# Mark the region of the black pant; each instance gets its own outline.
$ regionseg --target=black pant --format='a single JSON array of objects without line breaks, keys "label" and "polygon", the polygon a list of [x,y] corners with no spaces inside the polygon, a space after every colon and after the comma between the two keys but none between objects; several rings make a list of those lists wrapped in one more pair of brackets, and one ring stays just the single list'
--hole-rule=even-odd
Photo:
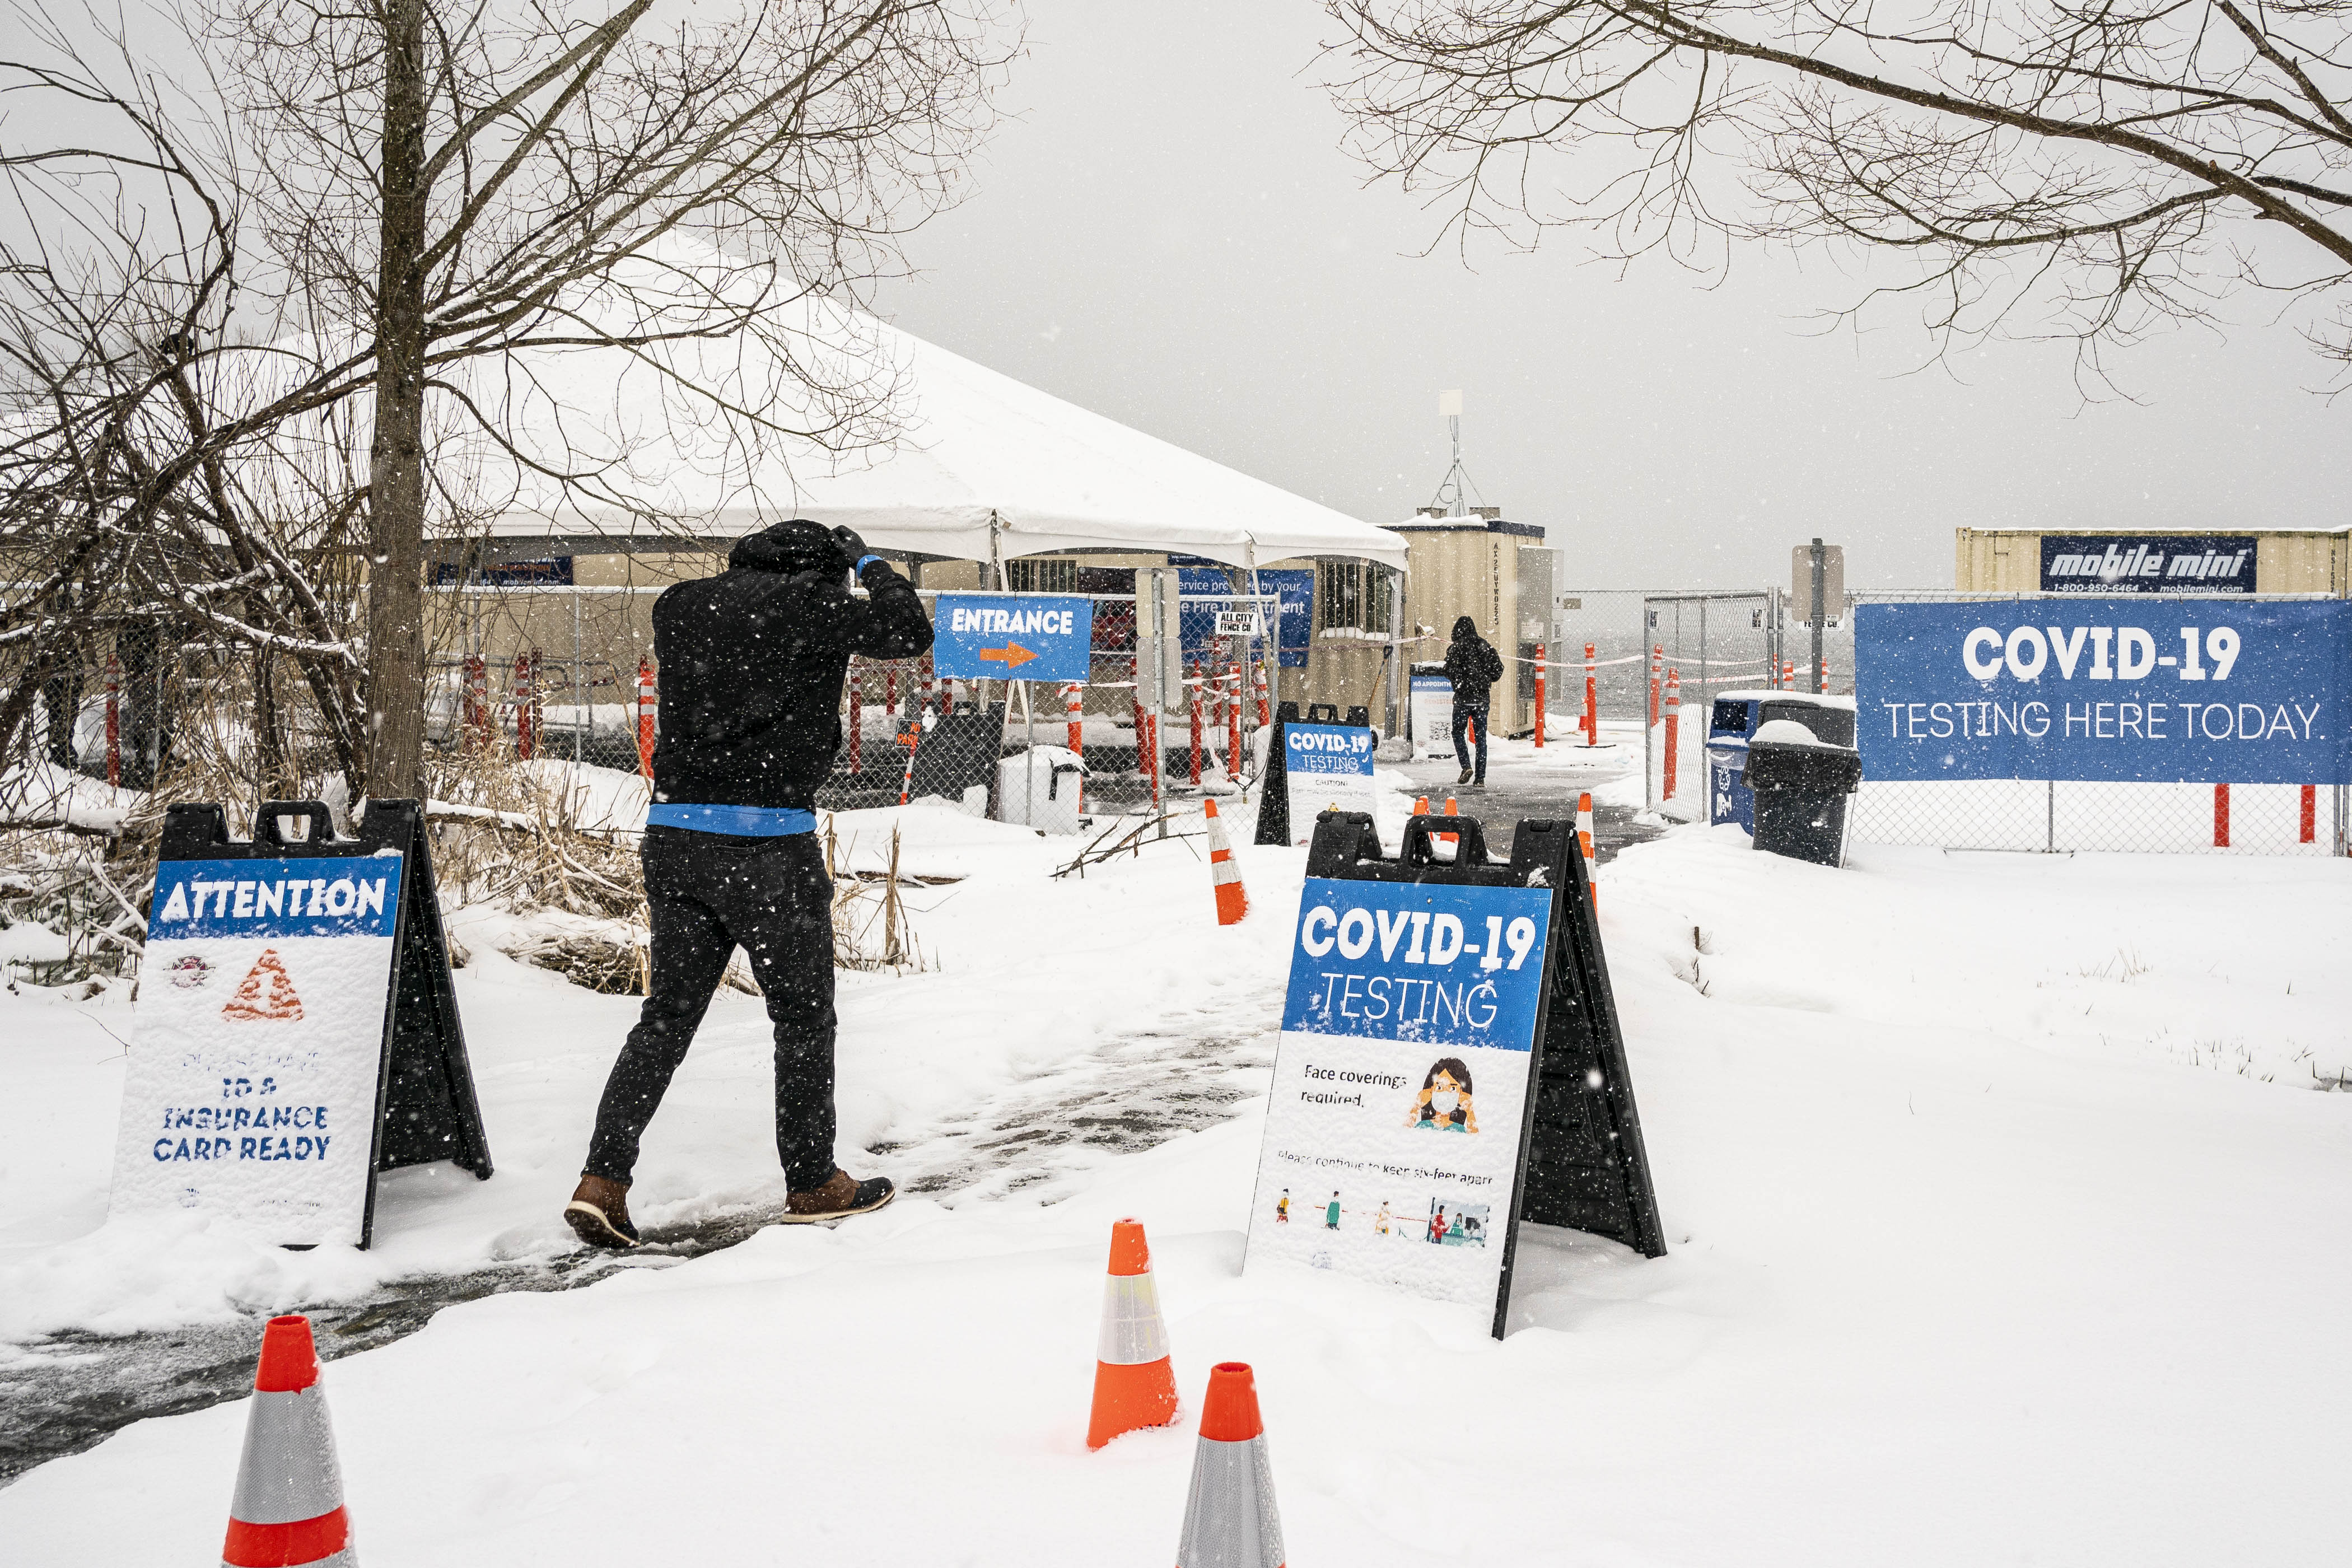
[{"label": "black pant", "polygon": [[1475,719],[1475,781],[1483,784],[1487,759],[1488,711],[1484,703],[1474,706],[1462,704],[1457,699],[1452,717],[1452,737],[1460,766],[1466,770],[1474,768],[1471,748],[1465,737],[1465,727]]},{"label": "black pant", "polygon": [[834,1173],[835,1012],[831,891],[820,846],[811,833],[761,839],[656,826],[646,833],[641,856],[651,918],[651,984],[639,1020],[619,1055],[603,1095],[584,1173],[624,1183],[630,1181],[643,1134],[688,1047],[736,945],[743,947],[763,994],[774,1033],[776,1146],[792,1192],[808,1191],[824,1184]]}]

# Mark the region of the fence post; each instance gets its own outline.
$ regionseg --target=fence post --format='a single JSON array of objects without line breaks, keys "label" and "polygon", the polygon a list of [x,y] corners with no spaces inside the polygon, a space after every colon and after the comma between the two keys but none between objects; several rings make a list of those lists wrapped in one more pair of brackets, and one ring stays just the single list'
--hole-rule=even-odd
[{"label": "fence post", "polygon": [[636,683],[636,741],[642,775],[650,783],[653,777],[653,758],[656,742],[656,711],[657,700],[656,688],[648,658],[641,655]]},{"label": "fence post", "polygon": [[1666,673],[1664,699],[1664,747],[1661,799],[1672,799],[1675,795],[1677,763],[1680,696],[1678,669],[1669,668]]},{"label": "fence post", "polygon": [[1238,787],[1243,773],[1242,747],[1244,728],[1242,700],[1243,668],[1239,660],[1232,663],[1227,698],[1230,732],[1227,760],[1229,783]]},{"label": "fence post", "polygon": [[2215,784],[2213,805],[2213,847],[2224,848],[2231,847],[2230,785],[2225,783]]},{"label": "fence post", "polygon": [[1547,692],[1545,658],[1547,652],[1545,644],[1538,643],[1535,649],[1534,698],[1534,745],[1539,749],[1545,745],[1547,723],[1546,701]]},{"label": "fence post", "polygon": [[121,784],[120,707],[121,667],[118,656],[110,653],[106,670],[105,734],[107,766],[107,781],[110,786],[119,788]]},{"label": "fence post", "polygon": [[516,654],[513,675],[513,690],[516,713],[516,754],[519,760],[529,761],[535,755],[534,712],[536,702],[534,689],[534,658],[528,650]]}]

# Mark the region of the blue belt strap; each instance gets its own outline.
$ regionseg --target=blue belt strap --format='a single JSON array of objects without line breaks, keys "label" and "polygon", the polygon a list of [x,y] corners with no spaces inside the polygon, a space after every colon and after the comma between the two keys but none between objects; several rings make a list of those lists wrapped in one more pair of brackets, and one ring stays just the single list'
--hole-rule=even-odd
[{"label": "blue belt strap", "polygon": [[657,803],[649,807],[647,825],[741,837],[770,837],[813,833],[816,824],[814,812],[797,808],[770,808],[740,805]]}]

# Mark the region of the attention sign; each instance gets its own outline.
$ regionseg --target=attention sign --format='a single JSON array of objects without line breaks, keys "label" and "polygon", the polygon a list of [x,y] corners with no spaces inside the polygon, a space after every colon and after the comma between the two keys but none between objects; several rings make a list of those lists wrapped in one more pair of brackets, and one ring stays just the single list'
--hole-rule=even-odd
[{"label": "attention sign", "polygon": [[934,605],[933,666],[940,676],[960,679],[1086,681],[1090,678],[1093,601],[1076,595],[942,594]]},{"label": "attention sign", "polygon": [[[227,841],[217,806],[172,808],[150,921],[118,1140],[110,1212],[201,1209],[280,1245],[368,1244],[376,1171],[425,1159],[451,1158],[487,1177],[489,1166],[450,991],[437,912],[419,913],[419,892],[430,900],[431,874],[411,803],[378,802],[370,808],[368,837],[335,841],[326,808],[312,802],[264,806],[265,837],[254,844]],[[283,840],[278,817],[318,824],[319,840]]]}]

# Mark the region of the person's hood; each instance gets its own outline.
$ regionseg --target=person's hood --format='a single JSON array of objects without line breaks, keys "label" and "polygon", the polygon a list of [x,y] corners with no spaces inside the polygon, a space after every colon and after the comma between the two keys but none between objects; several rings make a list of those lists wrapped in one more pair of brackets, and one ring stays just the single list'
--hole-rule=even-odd
[{"label": "person's hood", "polygon": [[1475,620],[1466,614],[1458,617],[1452,629],[1452,641],[1458,642],[1479,640]]},{"label": "person's hood", "polygon": [[813,521],[793,518],[747,535],[733,545],[727,560],[730,569],[749,568],[789,574],[808,571],[830,572],[847,569],[839,541],[832,532]]}]

